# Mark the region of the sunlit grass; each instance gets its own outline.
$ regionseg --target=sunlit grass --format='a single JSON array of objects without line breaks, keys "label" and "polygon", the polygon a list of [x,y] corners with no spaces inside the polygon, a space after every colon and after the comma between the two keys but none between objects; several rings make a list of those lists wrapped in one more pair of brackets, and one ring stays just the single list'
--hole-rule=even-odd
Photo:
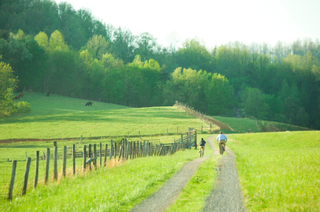
[{"label": "sunlit grass", "polygon": [[320,211],[320,131],[313,131],[311,132],[294,132],[272,133],[263,133],[240,135],[231,135],[229,145],[236,154],[236,160],[242,188],[246,197],[246,204],[249,211]]},{"label": "sunlit grass", "polygon": [[198,211],[202,211],[205,205],[206,198],[209,196],[215,184],[216,174],[214,167],[216,167],[217,163],[221,156],[216,156],[212,157],[212,151],[208,145],[205,152],[205,157],[211,157],[203,162],[199,167],[195,175],[191,179],[181,193],[175,202],[170,207],[167,211],[194,211],[194,212]]},{"label": "sunlit grass", "polygon": [[0,140],[7,139],[15,139],[38,138],[42,139],[49,138],[55,138],[78,137],[82,135],[87,138],[91,137],[108,136],[140,136],[147,136],[161,134],[163,135],[177,133],[186,132],[189,127],[200,129],[203,126],[207,127],[203,122],[196,119],[182,111],[172,107],[131,108],[119,105],[98,102],[94,102],[92,107],[85,106],[86,100],[72,98],[55,95],[46,96],[40,93],[25,93],[22,100],[30,103],[31,107],[31,112],[26,114],[19,114],[12,117],[0,119],[0,130],[1,128]]},{"label": "sunlit grass", "polygon": [[16,198],[11,202],[4,202],[0,207],[0,211],[94,211],[128,211],[135,204],[141,201],[159,188],[178,170],[183,166],[183,164],[198,157],[198,150],[191,149],[175,153],[173,156],[140,158],[134,160],[130,160],[119,166],[112,168],[104,168],[88,173],[84,177],[80,174],[72,179],[69,177],[61,180],[59,184],[54,183],[48,186],[41,186],[37,189],[31,191],[25,196]]},{"label": "sunlit grass", "polygon": [[246,118],[223,117],[220,116],[213,116],[213,118],[226,124],[231,127],[234,131],[229,131],[225,130],[224,133],[236,133],[257,132],[268,132],[283,131],[290,130],[297,131],[306,130],[310,130],[310,129],[303,127],[292,125],[277,122],[269,121],[257,120]]}]

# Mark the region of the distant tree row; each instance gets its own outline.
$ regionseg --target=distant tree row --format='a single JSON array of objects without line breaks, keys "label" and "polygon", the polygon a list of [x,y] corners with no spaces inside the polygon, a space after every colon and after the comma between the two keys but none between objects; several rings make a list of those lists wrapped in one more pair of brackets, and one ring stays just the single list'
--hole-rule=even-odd
[{"label": "distant tree row", "polygon": [[146,32],[136,36],[127,30],[103,24],[93,18],[91,14],[84,10],[75,11],[68,3],[57,4],[48,0],[0,1],[0,20],[6,20],[0,23],[0,53],[3,61],[12,67],[14,76],[18,76],[18,89],[48,92],[75,97],[135,106],[172,105],[176,100],[187,103],[197,109],[212,115],[247,117],[277,121],[320,129],[320,42],[308,39],[296,41],[290,44],[279,42],[273,47],[266,44],[255,44],[247,45],[237,42],[222,45],[210,50],[195,39],[186,40],[180,49],[175,46],[176,40],[173,36],[169,47],[161,47],[153,36]]}]

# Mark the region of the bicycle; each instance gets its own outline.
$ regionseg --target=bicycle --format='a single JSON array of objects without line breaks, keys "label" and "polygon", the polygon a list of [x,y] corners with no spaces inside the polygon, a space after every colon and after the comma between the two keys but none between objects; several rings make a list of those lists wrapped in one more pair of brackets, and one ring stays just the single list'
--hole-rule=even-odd
[{"label": "bicycle", "polygon": [[220,149],[220,153],[222,156],[225,150],[225,143],[221,143],[221,145],[219,145]]},{"label": "bicycle", "polygon": [[204,146],[200,146],[199,152],[200,154],[200,158],[204,156]]}]

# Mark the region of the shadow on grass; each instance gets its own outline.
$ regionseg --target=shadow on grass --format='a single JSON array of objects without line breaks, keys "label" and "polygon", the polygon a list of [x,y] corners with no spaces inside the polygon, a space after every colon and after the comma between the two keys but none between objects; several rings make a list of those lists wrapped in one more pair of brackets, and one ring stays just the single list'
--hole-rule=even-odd
[{"label": "shadow on grass", "polygon": [[[136,118],[143,118],[142,123],[146,119],[150,120],[159,119],[188,119],[193,118],[183,113],[178,113],[175,111],[170,111],[162,110],[156,111],[133,109],[127,110],[115,110],[101,111],[81,112],[69,114],[61,114],[37,116],[15,117],[11,117],[0,120],[0,124],[17,123],[45,122],[66,121],[73,121],[98,122],[108,122],[112,123],[112,122],[116,123],[120,121],[126,123],[132,123],[131,119],[140,120]],[[114,117],[123,117],[121,118],[112,118]]]}]

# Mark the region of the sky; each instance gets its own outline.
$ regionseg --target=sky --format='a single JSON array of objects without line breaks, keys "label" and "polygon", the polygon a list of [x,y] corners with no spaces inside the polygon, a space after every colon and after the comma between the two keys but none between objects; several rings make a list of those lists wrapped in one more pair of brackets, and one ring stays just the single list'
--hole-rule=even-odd
[{"label": "sky", "polygon": [[179,39],[177,46],[179,48],[186,39],[196,39],[209,49],[218,46],[237,41],[247,44],[256,43],[260,44],[265,43],[273,46],[279,41],[289,44],[298,39],[302,40],[309,37],[313,40],[320,39],[320,0],[207,0],[199,0],[195,1],[183,0],[100,0],[55,0],[58,4],[61,2],[67,2],[71,4],[75,10],[84,9],[89,10],[95,18],[106,24],[110,24],[117,28],[129,29],[135,36],[147,32],[157,39],[157,43],[164,47],[169,46],[170,41],[170,37],[174,36]]}]

